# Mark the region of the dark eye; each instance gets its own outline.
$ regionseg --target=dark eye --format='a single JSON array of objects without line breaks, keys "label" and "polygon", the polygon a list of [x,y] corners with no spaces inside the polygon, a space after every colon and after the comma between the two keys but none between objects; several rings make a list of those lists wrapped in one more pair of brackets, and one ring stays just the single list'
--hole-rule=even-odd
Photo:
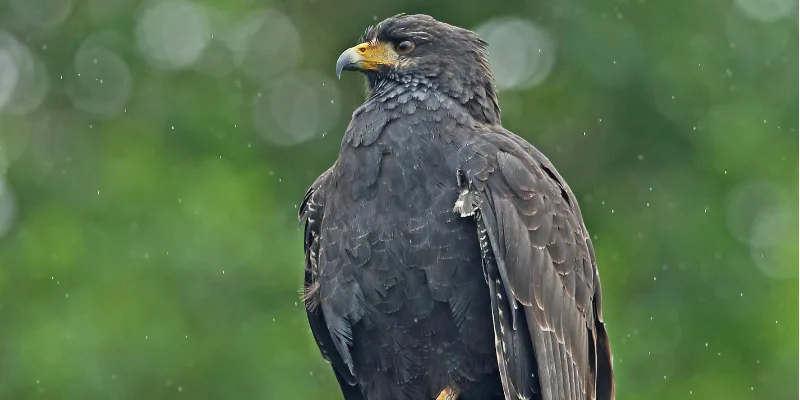
[{"label": "dark eye", "polygon": [[405,40],[396,45],[396,49],[398,53],[407,53],[414,49],[415,46],[413,42],[409,40]]}]

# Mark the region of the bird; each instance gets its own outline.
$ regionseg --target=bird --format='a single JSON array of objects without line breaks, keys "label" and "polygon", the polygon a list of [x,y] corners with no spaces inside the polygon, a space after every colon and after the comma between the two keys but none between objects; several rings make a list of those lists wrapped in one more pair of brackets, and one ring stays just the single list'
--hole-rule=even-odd
[{"label": "bird", "polygon": [[436,20],[432,16],[398,14],[367,28],[357,45],[342,52],[336,63],[336,74],[354,70],[366,77],[366,100],[355,110],[343,136],[336,161],[311,184],[302,201],[298,217],[302,228],[305,263],[302,293],[310,329],[324,359],[329,362],[345,400],[435,399],[440,400],[530,399],[551,400],[614,399],[615,389],[610,342],[602,315],[601,286],[593,245],[573,192],[549,160],[525,139],[502,127],[498,97],[487,53],[488,44],[470,30]]}]

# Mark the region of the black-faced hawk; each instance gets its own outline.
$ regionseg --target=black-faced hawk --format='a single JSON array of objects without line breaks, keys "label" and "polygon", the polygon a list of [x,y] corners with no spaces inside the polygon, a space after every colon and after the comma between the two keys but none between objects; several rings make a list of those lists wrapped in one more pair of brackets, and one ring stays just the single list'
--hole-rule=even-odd
[{"label": "black-faced hawk", "polygon": [[334,165],[315,180],[302,202],[300,217],[305,226],[305,299],[310,327],[322,354],[331,364],[346,400],[441,399],[531,399],[554,400],[614,399],[614,387],[610,344],[602,318],[600,282],[592,245],[573,192],[546,157],[529,143],[501,126],[499,105],[484,43],[472,32],[420,15],[398,15],[369,28],[358,45],[343,52],[335,69],[362,71],[368,82],[368,98],[353,114]]}]

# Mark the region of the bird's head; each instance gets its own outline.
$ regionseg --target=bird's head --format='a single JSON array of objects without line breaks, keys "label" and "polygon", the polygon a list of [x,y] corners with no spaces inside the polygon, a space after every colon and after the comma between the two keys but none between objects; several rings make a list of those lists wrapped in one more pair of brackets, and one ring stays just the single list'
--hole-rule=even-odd
[{"label": "bird's head", "polygon": [[477,36],[474,32],[438,21],[428,15],[406,15],[401,14],[389,18],[367,29],[357,45],[344,51],[337,60],[336,67],[337,77],[344,71],[361,71],[367,78],[369,89],[373,90],[382,84],[388,82],[424,84],[457,98],[470,98],[473,91],[488,92],[494,97],[494,85],[486,50],[486,43]]}]

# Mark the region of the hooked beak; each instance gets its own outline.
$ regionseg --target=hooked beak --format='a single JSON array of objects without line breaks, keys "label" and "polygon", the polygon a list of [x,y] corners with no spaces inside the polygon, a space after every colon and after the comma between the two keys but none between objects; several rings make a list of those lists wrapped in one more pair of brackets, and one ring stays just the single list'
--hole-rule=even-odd
[{"label": "hooked beak", "polygon": [[342,53],[337,60],[336,65],[336,72],[337,78],[341,78],[341,72],[345,70],[351,71],[354,70],[359,70],[359,64],[363,62],[363,59],[354,48],[349,48]]},{"label": "hooked beak", "polygon": [[397,56],[392,47],[383,43],[370,42],[360,44],[344,51],[337,60],[336,65],[336,75],[340,78],[342,71],[377,71],[382,66],[392,65],[396,60]]}]

